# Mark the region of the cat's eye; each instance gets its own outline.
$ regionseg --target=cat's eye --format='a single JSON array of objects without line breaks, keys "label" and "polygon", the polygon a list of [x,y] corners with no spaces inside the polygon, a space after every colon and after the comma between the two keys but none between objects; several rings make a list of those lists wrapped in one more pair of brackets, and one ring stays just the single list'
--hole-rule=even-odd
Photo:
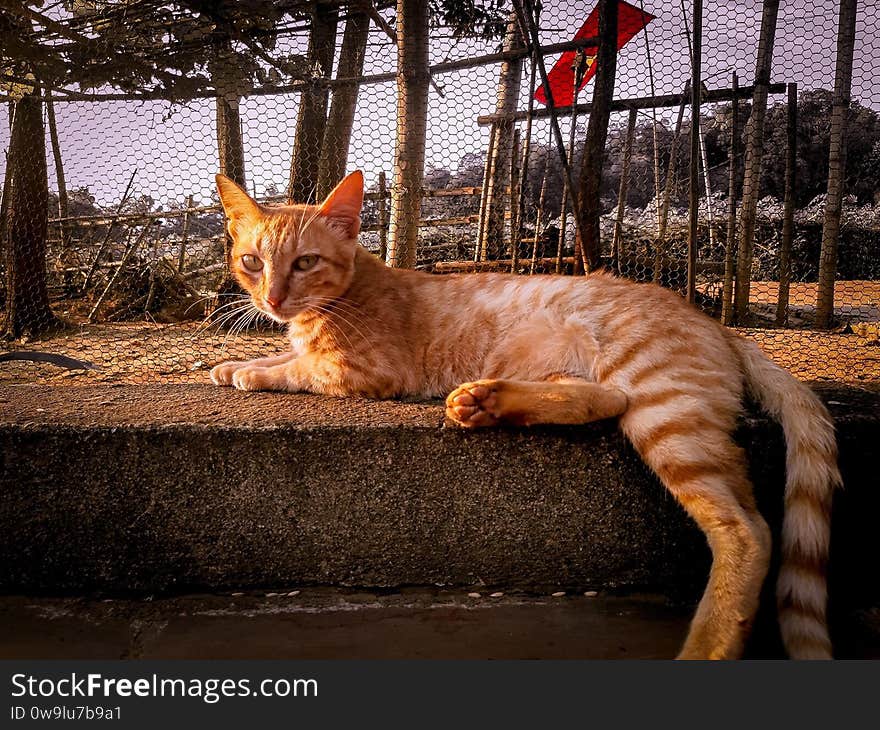
[{"label": "cat's eye", "polygon": [[305,255],[298,258],[294,263],[294,268],[300,271],[306,271],[314,267],[318,260],[318,256],[314,255]]},{"label": "cat's eye", "polygon": [[254,255],[246,254],[241,257],[241,261],[244,268],[249,271],[256,273],[263,269],[263,263],[261,259]]}]

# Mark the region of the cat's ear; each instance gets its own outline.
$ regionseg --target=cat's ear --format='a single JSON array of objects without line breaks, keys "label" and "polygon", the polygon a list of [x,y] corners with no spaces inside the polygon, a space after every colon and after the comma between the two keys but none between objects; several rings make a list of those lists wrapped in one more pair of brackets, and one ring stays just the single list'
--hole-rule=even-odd
[{"label": "cat's ear", "polygon": [[361,171],[357,170],[345,177],[330,193],[320,207],[320,214],[326,218],[329,225],[342,233],[348,238],[356,238],[360,229],[360,215],[363,203],[364,193],[364,179]]},{"label": "cat's ear", "polygon": [[215,178],[220,199],[226,215],[230,222],[259,220],[262,214],[261,206],[239,185],[223,174],[217,174]]}]

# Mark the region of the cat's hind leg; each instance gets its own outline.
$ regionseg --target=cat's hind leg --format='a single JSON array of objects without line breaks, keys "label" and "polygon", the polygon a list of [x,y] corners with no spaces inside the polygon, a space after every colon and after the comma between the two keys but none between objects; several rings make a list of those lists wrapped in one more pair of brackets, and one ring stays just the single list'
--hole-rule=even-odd
[{"label": "cat's hind leg", "polygon": [[446,398],[446,416],[455,423],[466,428],[487,427],[502,424],[520,425],[555,424],[580,424],[622,415],[627,407],[627,396],[616,388],[575,378],[560,377],[546,381],[482,380],[461,384]]}]

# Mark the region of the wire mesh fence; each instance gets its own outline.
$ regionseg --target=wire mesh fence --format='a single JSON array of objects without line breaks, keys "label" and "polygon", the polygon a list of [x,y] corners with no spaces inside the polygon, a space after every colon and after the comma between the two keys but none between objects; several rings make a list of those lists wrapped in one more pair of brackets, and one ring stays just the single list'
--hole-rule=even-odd
[{"label": "wire mesh fence", "polygon": [[347,170],[362,169],[368,184],[361,243],[390,263],[443,274],[474,271],[578,275],[599,265],[631,279],[672,287],[714,317],[756,339],[772,358],[806,380],[880,381],[880,87],[873,68],[880,55],[879,15],[852,2],[619,2],[612,38],[601,26],[592,0],[502,3],[449,0],[428,3],[300,2],[194,5],[146,0],[28,4],[0,11],[1,77],[9,114],[0,115],[3,266],[0,381],[72,384],[100,381],[206,381],[208,368],[221,360],[256,357],[284,347],[283,334],[269,325],[246,326],[233,315],[241,294],[228,275],[226,233],[212,174],[221,170],[265,203],[320,201]]}]

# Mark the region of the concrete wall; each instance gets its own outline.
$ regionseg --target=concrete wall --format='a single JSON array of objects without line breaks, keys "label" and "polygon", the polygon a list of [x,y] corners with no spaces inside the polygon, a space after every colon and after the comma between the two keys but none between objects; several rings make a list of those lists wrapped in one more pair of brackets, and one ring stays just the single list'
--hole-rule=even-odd
[{"label": "concrete wall", "polygon": [[[654,590],[691,600],[702,590],[709,554],[701,535],[611,424],[471,433],[443,428],[440,405],[332,399],[304,395],[248,394],[202,386],[75,387],[0,386],[0,592],[152,592],[303,583],[372,586],[444,584]],[[822,391],[837,420],[846,488],[835,502],[832,575],[835,599],[842,605],[878,605],[878,521],[880,514],[876,451],[880,438],[880,395],[855,388]],[[783,447],[780,429],[759,416],[745,420],[738,436],[749,452],[760,506],[776,529],[782,502]]]}]

